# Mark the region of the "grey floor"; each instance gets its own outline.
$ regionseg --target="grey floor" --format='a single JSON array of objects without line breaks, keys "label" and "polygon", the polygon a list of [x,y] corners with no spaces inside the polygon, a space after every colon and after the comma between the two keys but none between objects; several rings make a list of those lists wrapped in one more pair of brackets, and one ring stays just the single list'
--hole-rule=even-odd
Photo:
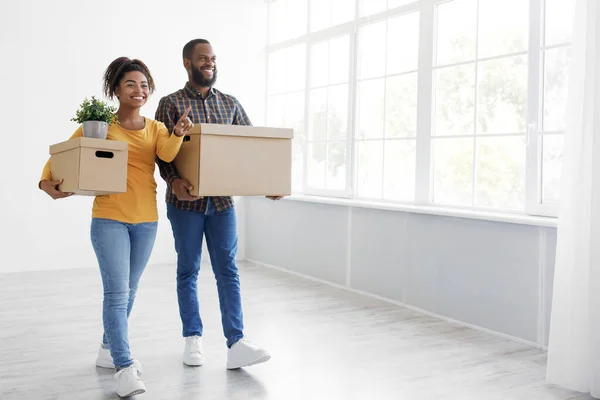
[{"label": "grey floor", "polygon": [[[546,384],[544,380],[546,355],[542,351],[487,334],[460,327],[389,304],[276,271],[244,263],[240,264],[247,338],[269,349],[274,357],[267,363],[236,371],[225,370],[226,350],[221,329],[214,279],[209,265],[203,265],[199,284],[207,361],[203,367],[189,368],[180,362],[183,343],[177,307],[173,266],[151,266],[145,272],[131,319],[130,334],[133,353],[143,364],[147,392],[136,399],[268,399],[379,400],[478,399],[483,400],[592,399]],[[116,399],[111,371],[95,368],[94,361],[101,334],[101,285],[96,269],[0,274],[0,399],[87,399]]]}]

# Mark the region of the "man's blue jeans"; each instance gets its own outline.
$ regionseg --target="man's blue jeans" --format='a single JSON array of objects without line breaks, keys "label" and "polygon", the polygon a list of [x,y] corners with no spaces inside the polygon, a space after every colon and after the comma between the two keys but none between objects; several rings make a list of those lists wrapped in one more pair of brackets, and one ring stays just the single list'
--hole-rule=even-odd
[{"label": "man's blue jeans", "polygon": [[167,215],[171,223],[178,258],[177,263],[177,292],[184,337],[193,336],[202,336],[203,327],[200,315],[197,288],[198,275],[201,261],[203,235],[205,236],[212,266],[216,281],[221,313],[223,333],[227,341],[227,346],[230,347],[243,337],[243,318],[238,270],[235,259],[237,250],[236,210],[232,207],[218,212],[211,199],[207,199],[208,203],[205,212],[189,211],[180,210],[167,202]]},{"label": "man's blue jeans", "polygon": [[102,341],[103,347],[109,348],[116,369],[124,368],[132,364],[128,336],[128,318],[131,312],[140,279],[150,257],[155,241],[157,230],[157,222],[133,224],[128,224],[113,220],[93,218],[91,226],[91,241],[98,260],[104,290],[103,313],[104,336]]}]

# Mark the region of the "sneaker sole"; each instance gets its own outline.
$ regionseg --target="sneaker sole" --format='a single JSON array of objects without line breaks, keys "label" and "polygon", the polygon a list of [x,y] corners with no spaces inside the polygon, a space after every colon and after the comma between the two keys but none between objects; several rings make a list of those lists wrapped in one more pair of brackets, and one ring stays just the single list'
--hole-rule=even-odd
[{"label": "sneaker sole", "polygon": [[146,390],[144,389],[139,389],[125,395],[120,395],[117,393],[121,398],[126,398],[131,397],[136,395],[145,393]]},{"label": "sneaker sole", "polygon": [[100,360],[96,360],[96,366],[100,368],[112,369],[116,369],[115,368],[114,364],[110,364],[106,362],[104,362]]},{"label": "sneaker sole", "polygon": [[269,360],[271,357],[272,356],[268,355],[258,359],[251,363],[237,366],[227,366],[226,368],[230,370],[237,369],[245,367],[247,367],[258,364],[263,363]]},{"label": "sneaker sole", "polygon": [[188,362],[184,360],[183,361],[184,365],[192,367],[202,366],[204,363],[204,361],[198,362]]}]

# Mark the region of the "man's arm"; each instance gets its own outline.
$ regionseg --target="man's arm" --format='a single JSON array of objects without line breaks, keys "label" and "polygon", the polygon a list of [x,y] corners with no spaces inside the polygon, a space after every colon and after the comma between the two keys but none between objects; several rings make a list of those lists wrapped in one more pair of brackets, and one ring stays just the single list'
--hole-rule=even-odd
[{"label": "man's arm", "polygon": [[[156,111],[155,118],[156,120],[164,123],[168,130],[168,132],[172,134],[175,126],[175,124],[178,119],[177,111],[172,101],[167,97],[162,97]],[[160,175],[170,187],[174,179],[179,178],[179,175],[174,164],[171,162],[168,163],[162,160],[157,155],[156,162],[159,168]]]}]

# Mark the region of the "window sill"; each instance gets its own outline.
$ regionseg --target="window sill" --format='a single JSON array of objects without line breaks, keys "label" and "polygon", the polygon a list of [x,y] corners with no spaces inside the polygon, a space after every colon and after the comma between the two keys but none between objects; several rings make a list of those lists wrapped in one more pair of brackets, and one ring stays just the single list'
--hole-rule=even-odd
[{"label": "window sill", "polygon": [[392,203],[339,198],[304,195],[295,194],[284,198],[283,201],[295,201],[353,207],[405,212],[414,213],[472,219],[544,227],[557,228],[557,218],[551,217],[536,216],[514,213],[506,213],[475,210],[467,210],[443,207],[431,206],[424,206]]}]

